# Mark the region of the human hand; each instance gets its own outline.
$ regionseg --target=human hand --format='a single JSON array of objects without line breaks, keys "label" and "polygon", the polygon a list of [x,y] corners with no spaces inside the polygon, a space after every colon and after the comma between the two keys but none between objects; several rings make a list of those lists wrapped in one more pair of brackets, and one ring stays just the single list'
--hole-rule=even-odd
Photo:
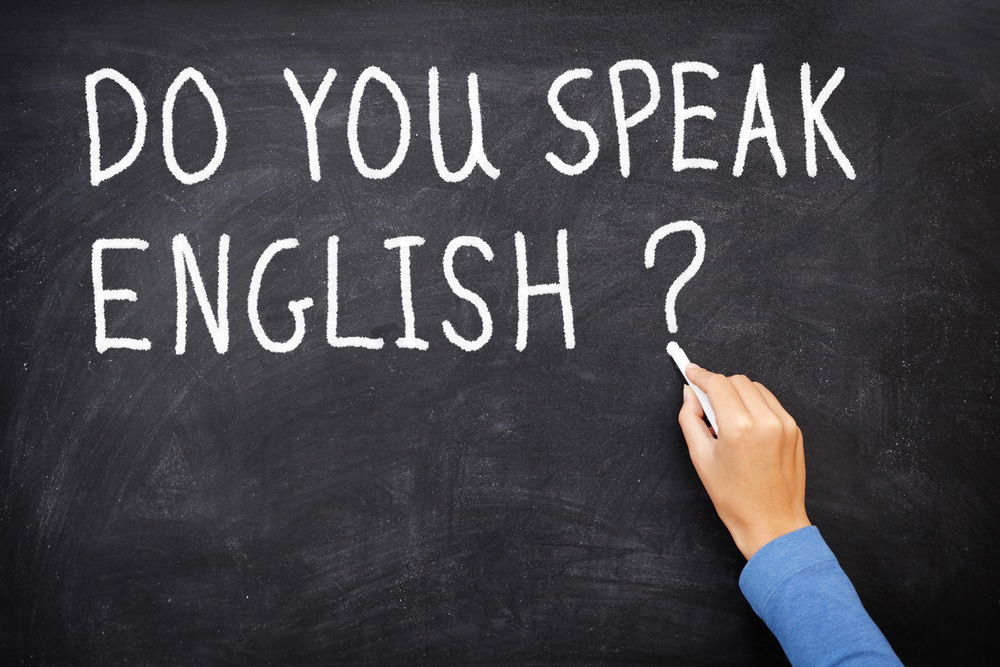
[{"label": "human hand", "polygon": [[775,538],[811,524],[805,512],[805,472],[802,434],[794,420],[766,387],[741,375],[727,377],[691,364],[686,369],[687,377],[708,395],[719,425],[718,440],[704,422],[702,408],[690,387],[684,385],[684,402],[679,414],[679,420],[693,464],[717,511],[743,555],[749,560],[758,549]]}]

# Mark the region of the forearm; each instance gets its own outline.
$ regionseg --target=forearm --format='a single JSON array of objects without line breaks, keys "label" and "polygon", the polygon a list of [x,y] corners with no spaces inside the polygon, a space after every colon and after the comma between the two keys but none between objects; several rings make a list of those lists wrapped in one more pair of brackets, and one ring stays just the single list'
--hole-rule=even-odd
[{"label": "forearm", "polygon": [[810,526],[782,536],[763,546],[747,563],[740,578],[740,587],[756,613],[762,618],[780,642],[789,660],[795,665],[897,665],[901,664],[881,632],[866,612],[853,586],[815,527]]}]

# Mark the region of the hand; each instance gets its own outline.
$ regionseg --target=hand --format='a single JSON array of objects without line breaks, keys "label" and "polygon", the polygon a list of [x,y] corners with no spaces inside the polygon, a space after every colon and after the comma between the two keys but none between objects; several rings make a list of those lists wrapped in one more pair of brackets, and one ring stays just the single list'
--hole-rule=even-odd
[{"label": "hand", "polygon": [[805,472],[802,434],[794,420],[766,387],[741,375],[727,377],[690,364],[686,370],[688,378],[707,394],[716,414],[719,431],[717,440],[703,420],[703,410],[690,387],[684,385],[684,402],[678,417],[693,464],[719,515],[740,550],[748,560],[761,547],[775,538],[811,524],[805,512]]}]

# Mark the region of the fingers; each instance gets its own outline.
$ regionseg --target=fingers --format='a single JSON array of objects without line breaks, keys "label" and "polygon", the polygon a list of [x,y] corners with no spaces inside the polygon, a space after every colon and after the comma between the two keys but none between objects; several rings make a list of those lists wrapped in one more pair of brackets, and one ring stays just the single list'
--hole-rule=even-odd
[{"label": "fingers", "polygon": [[705,391],[714,408],[722,430],[727,430],[727,425],[733,428],[735,434],[752,427],[755,422],[762,425],[766,424],[790,433],[797,430],[796,422],[769,390],[760,383],[754,382],[742,375],[728,377],[708,371],[694,364],[690,364],[685,371],[692,382]]},{"label": "fingers", "polygon": [[771,409],[781,420],[785,428],[790,430],[797,428],[794,418],[787,412],[771,391],[766,388],[763,384],[755,382],[754,385],[767,402]]},{"label": "fingers", "polygon": [[713,445],[714,438],[703,419],[704,414],[701,406],[690,387],[684,385],[684,400],[678,418],[679,423],[689,448],[689,452],[693,460],[706,456]]},{"label": "fingers", "polygon": [[725,429],[727,423],[733,424],[745,419],[747,410],[734,387],[725,376],[708,371],[694,364],[689,364],[686,370],[687,378],[706,393],[719,421],[720,432]]},{"label": "fingers", "polygon": [[733,385],[750,415],[756,420],[775,420],[776,416],[769,404],[755,385],[745,375],[736,375],[729,378],[730,383]]},{"label": "fingers", "polygon": [[776,414],[782,417],[786,416],[790,417],[779,401],[767,387],[758,382],[754,382],[753,384],[761,395],[767,402],[772,411]]}]

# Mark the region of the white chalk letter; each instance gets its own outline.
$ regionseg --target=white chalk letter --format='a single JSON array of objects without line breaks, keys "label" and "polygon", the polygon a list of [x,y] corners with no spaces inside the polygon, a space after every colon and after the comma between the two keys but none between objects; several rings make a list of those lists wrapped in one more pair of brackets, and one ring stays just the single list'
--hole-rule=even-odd
[{"label": "white chalk letter", "polygon": [[599,152],[599,142],[596,133],[589,123],[571,118],[566,112],[558,99],[559,93],[564,86],[571,81],[578,79],[590,79],[593,73],[590,69],[574,69],[563,73],[553,81],[548,92],[548,103],[554,114],[561,124],[568,128],[581,132],[586,137],[588,148],[587,154],[576,164],[568,164],[552,152],[548,152],[545,157],[555,170],[566,175],[578,175],[587,170],[595,161]]},{"label": "white chalk letter", "polygon": [[477,165],[492,179],[497,179],[500,173],[489,161],[484,151],[483,142],[482,120],[480,108],[477,74],[473,73],[468,74],[468,101],[470,110],[471,136],[470,150],[465,163],[459,171],[453,172],[448,169],[445,161],[441,137],[440,122],[439,81],[437,67],[431,67],[428,75],[430,135],[433,158],[438,173],[445,182],[460,182],[469,176]]},{"label": "white chalk letter", "polygon": [[[206,180],[218,169],[224,158],[227,141],[227,130],[222,108],[215,93],[198,70],[188,67],[183,70],[173,81],[167,90],[162,111],[163,137],[162,135],[164,157],[169,170],[182,183],[190,185]],[[213,156],[202,170],[192,173],[185,172],[177,162],[174,151],[173,111],[177,95],[182,87],[188,80],[193,81],[209,105],[216,128],[216,142]]]},{"label": "white chalk letter", "polygon": [[518,280],[518,314],[516,346],[517,351],[523,351],[527,346],[529,297],[539,295],[558,294],[561,300],[565,343],[566,349],[574,349],[575,340],[572,305],[570,296],[567,243],[567,231],[563,228],[557,232],[557,263],[559,279],[558,283],[529,285],[527,273],[526,245],[523,233],[515,232],[515,244]]},{"label": "white chalk letter", "polygon": [[690,72],[703,73],[711,79],[716,79],[720,74],[713,66],[700,62],[680,62],[672,65],[672,73],[674,93],[674,140],[672,166],[674,171],[678,172],[687,169],[700,169],[715,170],[718,166],[717,161],[703,158],[684,158],[684,135],[685,123],[689,118],[702,117],[712,120],[717,116],[713,108],[703,105],[691,107],[685,107],[683,74]]},{"label": "white chalk letter", "polygon": [[300,344],[304,337],[305,327],[304,311],[313,305],[313,300],[309,297],[288,302],[288,308],[294,318],[294,333],[286,342],[276,342],[268,337],[262,325],[258,306],[262,280],[266,268],[275,255],[282,251],[296,248],[299,244],[297,239],[293,238],[277,240],[267,247],[258,260],[252,274],[248,299],[248,314],[253,332],[258,341],[264,349],[277,353],[285,353],[293,350]]},{"label": "white chalk letter", "polygon": [[[91,184],[95,186],[121,172],[134,163],[144,144],[148,119],[142,94],[132,82],[117,70],[109,68],[103,68],[88,75],[85,80],[85,92],[90,142],[90,174]],[[96,84],[105,79],[116,82],[131,98],[136,114],[136,126],[132,145],[123,157],[105,169],[100,168],[101,156],[101,145],[96,95]]]},{"label": "white chalk letter", "polygon": [[443,269],[448,285],[457,296],[471,303],[475,307],[482,322],[482,332],[475,340],[468,340],[457,333],[450,321],[446,320],[442,322],[442,328],[447,339],[462,350],[471,352],[482,348],[491,339],[493,328],[492,318],[488,307],[484,300],[476,293],[466,288],[459,282],[454,270],[454,257],[458,249],[465,247],[472,247],[478,250],[487,261],[492,261],[494,256],[492,249],[483,239],[473,236],[460,236],[451,240],[446,247],[443,258]]},{"label": "white chalk letter", "polygon": [[[761,138],[766,139],[779,176],[783,177],[786,173],[786,166],[783,154],[778,144],[775,126],[768,102],[764,69],[763,64],[755,64],[752,71],[745,104],[737,151],[732,174],[736,177],[742,176],[749,143],[754,139]],[[756,108],[760,109],[763,126],[756,128],[752,127]]]},{"label": "white chalk letter", "polygon": [[[400,89],[391,77],[378,67],[370,66],[364,70],[357,80],[353,90],[349,108],[348,125],[348,143],[353,162],[360,174],[369,179],[385,179],[394,173],[402,163],[406,155],[410,140],[410,115],[407,102]],[[367,166],[361,151],[358,138],[358,129],[361,101],[367,84],[373,78],[386,87],[397,106],[400,119],[400,126],[398,147],[393,157],[384,167],[376,169]]]},{"label": "white chalk letter", "polygon": [[319,181],[321,177],[318,149],[318,144],[316,124],[319,111],[336,76],[336,72],[333,68],[327,70],[311,102],[308,100],[295,75],[289,68],[284,68],[284,77],[295,99],[299,105],[305,125],[310,176],[313,181]]},{"label": "white chalk letter", "polygon": [[811,177],[815,177],[817,173],[815,132],[818,128],[832,154],[847,177],[852,180],[856,178],[854,168],[839,146],[834,135],[822,114],[822,108],[831,94],[843,79],[845,72],[844,67],[838,67],[816,98],[812,99],[810,67],[808,63],[803,63],[801,69],[801,86],[806,152],[807,173]]},{"label": "white chalk letter", "polygon": [[133,238],[99,239],[92,244],[92,276],[94,295],[95,319],[95,347],[100,354],[111,348],[147,351],[151,346],[149,339],[121,338],[107,338],[105,304],[109,301],[127,301],[134,302],[138,299],[136,292],[129,289],[105,289],[103,282],[103,251],[108,250],[136,250],[145,251],[149,245],[145,240]]},{"label": "white chalk letter", "polygon": [[424,245],[425,240],[420,236],[403,236],[384,240],[385,249],[399,249],[400,259],[400,275],[401,297],[404,319],[404,335],[395,341],[397,347],[411,349],[424,350],[428,349],[428,342],[415,336],[415,318],[412,297],[410,251],[411,247]]},{"label": "white chalk letter", "polygon": [[339,237],[331,235],[328,239],[327,285],[328,289],[328,304],[326,330],[327,341],[330,346],[338,348],[356,347],[370,349],[381,349],[384,343],[383,339],[358,336],[343,337],[338,335],[339,299],[338,289],[339,273]]},{"label": "white chalk letter", "polygon": [[207,291],[196,261],[193,250],[185,235],[179,234],[173,238],[172,247],[175,271],[177,296],[176,338],[175,353],[179,355],[185,353],[187,334],[187,276],[189,276],[199,305],[216,350],[221,354],[227,351],[229,343],[228,302],[228,262],[230,238],[226,233],[220,236],[218,254],[217,301],[216,314],[213,314]]},{"label": "white chalk letter", "polygon": [[[660,99],[660,89],[657,74],[650,64],[644,60],[624,60],[616,63],[609,70],[610,81],[612,89],[613,103],[619,146],[620,170],[623,177],[628,177],[630,172],[630,155],[628,129],[649,118],[657,107]],[[628,117],[625,116],[624,97],[621,81],[621,72],[630,70],[639,70],[646,76],[650,90],[650,98],[643,107]]]}]

